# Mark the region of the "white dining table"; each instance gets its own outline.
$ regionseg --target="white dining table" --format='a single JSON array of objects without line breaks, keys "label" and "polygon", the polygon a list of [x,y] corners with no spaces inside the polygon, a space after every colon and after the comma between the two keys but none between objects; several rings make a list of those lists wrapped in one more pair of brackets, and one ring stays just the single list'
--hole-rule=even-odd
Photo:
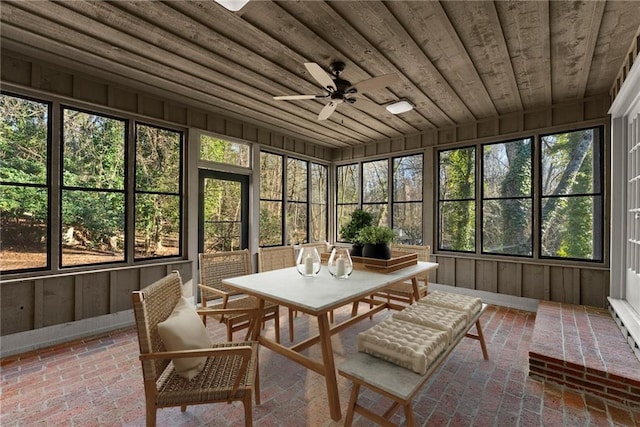
[{"label": "white dining table", "polygon": [[[374,300],[369,297],[393,283],[412,280],[414,289],[415,299],[419,299],[417,278],[438,267],[437,263],[419,261],[415,264],[390,273],[381,273],[374,270],[362,269],[355,269],[348,279],[337,279],[332,277],[324,264],[316,277],[304,277],[293,267],[231,278],[222,280],[224,284],[243,293],[256,297],[259,302],[260,309],[264,310],[264,302],[268,301],[315,316],[318,321],[318,334],[292,346],[287,347],[260,335],[261,327],[254,328],[254,338],[264,346],[324,376],[326,384],[330,413],[332,420],[340,420],[341,414],[334,357],[331,341],[331,336],[359,321],[387,308],[402,308],[388,301]],[[328,313],[335,309],[362,300],[372,303],[372,308],[364,313],[358,314],[354,311],[351,318],[337,325],[330,326]],[[317,343],[321,344],[322,362],[316,361],[299,352]]]}]

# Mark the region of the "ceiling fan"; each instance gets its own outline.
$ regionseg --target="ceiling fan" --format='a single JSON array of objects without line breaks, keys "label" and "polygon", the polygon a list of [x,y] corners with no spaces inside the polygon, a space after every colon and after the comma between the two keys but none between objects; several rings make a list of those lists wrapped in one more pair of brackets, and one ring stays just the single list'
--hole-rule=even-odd
[{"label": "ceiling fan", "polygon": [[325,93],[321,95],[296,95],[274,96],[274,100],[297,100],[320,99],[329,99],[329,101],[321,111],[318,116],[318,120],[326,120],[336,109],[339,104],[344,103],[349,104],[361,110],[373,115],[379,115],[387,112],[385,108],[367,99],[360,96],[362,93],[380,89],[389,85],[398,80],[398,75],[393,73],[371,78],[352,85],[349,81],[342,79],[339,75],[344,71],[345,63],[337,61],[330,64],[331,75],[326,72],[316,62],[304,63],[305,67],[311,75],[321,86]]}]

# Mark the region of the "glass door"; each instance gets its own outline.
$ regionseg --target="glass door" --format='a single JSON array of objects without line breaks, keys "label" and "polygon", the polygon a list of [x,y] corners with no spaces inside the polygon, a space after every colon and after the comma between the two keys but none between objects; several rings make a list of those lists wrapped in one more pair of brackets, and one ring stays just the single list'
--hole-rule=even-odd
[{"label": "glass door", "polygon": [[249,176],[208,170],[199,170],[199,252],[207,253],[236,250],[248,248],[248,220]]}]

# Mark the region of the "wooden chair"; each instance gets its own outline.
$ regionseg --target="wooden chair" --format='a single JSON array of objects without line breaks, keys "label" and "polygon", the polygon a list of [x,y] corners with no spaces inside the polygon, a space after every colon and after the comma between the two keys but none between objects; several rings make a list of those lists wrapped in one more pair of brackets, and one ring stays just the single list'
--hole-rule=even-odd
[{"label": "wooden chair", "polygon": [[305,247],[315,247],[317,250],[319,254],[330,252],[332,247],[327,243],[329,242],[313,242],[311,243],[305,243],[300,245],[299,244],[300,248]]},{"label": "wooden chair", "polygon": [[[199,270],[200,282],[198,286],[201,291],[201,307],[239,309],[257,308],[258,300],[254,297],[245,295],[221,283],[223,279],[252,274],[249,251],[245,250],[199,254]],[[233,332],[247,328],[250,324],[250,319],[246,314],[240,314],[212,316],[227,326],[227,340],[232,341]],[[265,301],[263,323],[273,319],[275,324],[275,336],[276,342],[280,343],[279,305]],[[206,314],[203,319],[206,325]],[[215,301],[211,306],[209,301]]]},{"label": "wooden chair", "polygon": [[[396,283],[375,294],[375,296],[386,298],[388,301],[392,300],[410,304],[414,302],[415,298],[411,281],[405,281]],[[410,245],[391,245],[391,252],[410,253],[418,253],[418,261],[429,261],[430,257],[430,246]],[[418,283],[419,297],[422,298],[427,295],[428,289],[428,273],[423,277],[418,277]]]},{"label": "wooden chair", "polygon": [[[260,272],[268,271],[296,266],[296,261],[295,248],[292,246],[279,246],[275,247],[258,248],[258,263]],[[293,323],[296,311],[288,308],[289,330],[289,338],[291,342],[294,340],[294,327]]]},{"label": "wooden chair", "polygon": [[[246,426],[252,426],[252,408],[251,397],[254,390],[256,404],[260,403],[258,364],[258,342],[216,343],[210,348],[197,350],[167,351],[160,336],[158,325],[169,317],[182,297],[181,292],[182,282],[179,274],[174,272],[140,291],[133,292],[132,297],[143,375],[146,406],[146,426],[156,426],[156,413],[158,408],[180,406],[182,411],[189,405],[223,402],[241,401],[244,406]],[[176,372],[172,359],[207,357],[201,372],[189,381]],[[245,313],[252,318],[253,327],[257,327],[257,308]],[[237,314],[238,310],[216,310],[221,314]]]}]

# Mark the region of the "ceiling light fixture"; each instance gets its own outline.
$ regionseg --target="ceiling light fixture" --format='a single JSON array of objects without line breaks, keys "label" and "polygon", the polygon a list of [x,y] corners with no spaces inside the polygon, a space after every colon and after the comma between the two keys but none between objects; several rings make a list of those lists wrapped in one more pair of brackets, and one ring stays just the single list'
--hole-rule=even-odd
[{"label": "ceiling light fixture", "polygon": [[405,100],[401,100],[387,105],[386,108],[391,114],[399,114],[404,113],[410,111],[414,108],[413,104]]},{"label": "ceiling light fixture", "polygon": [[215,0],[216,2],[225,8],[231,11],[236,12],[243,8],[249,1],[250,0]]}]

